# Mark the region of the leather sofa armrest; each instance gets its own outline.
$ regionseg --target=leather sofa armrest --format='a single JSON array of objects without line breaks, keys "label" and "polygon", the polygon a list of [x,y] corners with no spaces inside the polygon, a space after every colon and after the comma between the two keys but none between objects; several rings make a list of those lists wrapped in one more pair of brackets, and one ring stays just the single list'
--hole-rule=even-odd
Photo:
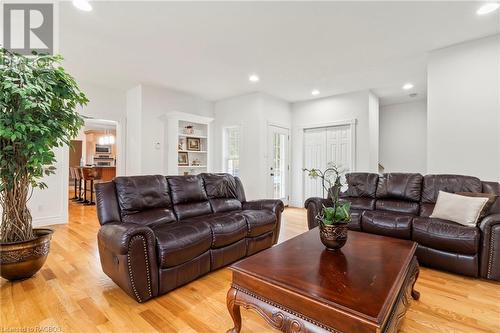
[{"label": "leather sofa armrest", "polygon": [[253,201],[247,201],[242,203],[242,210],[265,210],[272,211],[276,216],[277,221],[276,226],[273,232],[273,244],[277,243],[279,238],[281,223],[281,216],[284,209],[284,203],[280,200],[257,200]]},{"label": "leather sofa armrest", "polygon": [[146,301],[158,295],[158,269],[156,249],[156,241],[154,231],[148,227],[132,223],[110,222],[102,226],[98,233],[98,245],[101,264],[103,271],[119,286],[139,303]]},{"label": "leather sofa armrest", "polygon": [[483,233],[489,230],[486,229],[488,229],[495,225],[500,224],[500,213],[496,214],[494,214],[488,215],[481,220],[479,224],[479,227]]},{"label": "leather sofa armrest", "polygon": [[481,261],[480,273],[481,277],[492,280],[500,281],[500,214],[494,214],[486,216],[479,224],[481,232],[482,245],[481,250]]},{"label": "leather sofa armrest", "polygon": [[134,236],[142,235],[148,244],[154,247],[155,243],[155,237],[153,232],[149,227],[131,223],[112,222],[106,224],[101,227],[98,233],[98,240],[103,243],[104,246],[116,254],[128,254],[130,241]]},{"label": "leather sofa armrest", "polygon": [[284,208],[284,203],[280,200],[256,200],[254,201],[247,201],[242,203],[242,209],[245,210],[269,210],[276,214],[279,212],[279,213],[283,212]]},{"label": "leather sofa armrest", "polygon": [[304,205],[307,210],[307,218],[308,226],[309,230],[314,228],[319,225],[318,224],[316,220],[316,217],[320,212],[323,207],[323,206],[328,207],[329,207],[333,206],[333,202],[329,199],[325,199],[317,197],[313,197],[306,200]]}]

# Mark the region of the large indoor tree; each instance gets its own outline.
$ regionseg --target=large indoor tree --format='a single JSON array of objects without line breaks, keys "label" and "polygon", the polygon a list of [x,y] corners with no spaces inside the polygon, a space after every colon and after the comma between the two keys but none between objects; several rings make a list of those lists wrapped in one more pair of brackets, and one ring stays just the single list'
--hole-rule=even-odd
[{"label": "large indoor tree", "polygon": [[42,55],[24,56],[12,53],[5,49],[1,49],[0,57],[0,202],[2,209],[2,217],[0,231],[0,243],[18,242],[33,239],[32,218],[27,204],[34,188],[46,188],[42,178],[55,172],[55,148],[70,144],[70,140],[76,136],[84,122],[76,108],[86,104],[88,100],[75,81],[61,66],[62,57],[57,55]]}]

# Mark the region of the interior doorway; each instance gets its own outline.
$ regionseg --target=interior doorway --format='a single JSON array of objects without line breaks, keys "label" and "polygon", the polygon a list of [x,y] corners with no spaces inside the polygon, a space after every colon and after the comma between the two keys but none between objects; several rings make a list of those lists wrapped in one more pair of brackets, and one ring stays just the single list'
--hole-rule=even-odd
[{"label": "interior doorway", "polygon": [[290,168],[289,163],[290,159],[289,152],[289,129],[273,125],[268,125],[268,171],[269,176],[268,187],[268,193],[270,198],[282,200],[286,206],[288,205],[289,197],[289,176]]},{"label": "interior doorway", "polygon": [[95,194],[94,187],[96,183],[110,181],[117,175],[117,157],[121,153],[117,136],[117,122],[108,120],[94,119],[85,119],[85,123],[77,137],[71,141],[71,146],[69,150],[69,174],[70,180],[69,184],[70,204],[74,204],[91,205],[95,204]]}]

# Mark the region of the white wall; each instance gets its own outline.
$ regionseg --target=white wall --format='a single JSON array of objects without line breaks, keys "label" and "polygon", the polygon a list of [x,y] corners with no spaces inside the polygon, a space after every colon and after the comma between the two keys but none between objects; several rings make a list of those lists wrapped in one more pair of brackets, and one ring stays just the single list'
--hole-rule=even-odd
[{"label": "white wall", "polygon": [[492,37],[471,41],[435,51],[430,54],[428,68],[428,144],[427,167],[429,173],[456,173],[476,176],[484,180],[500,180],[500,34]]},{"label": "white wall", "polygon": [[248,200],[260,199],[269,197],[268,188],[268,145],[267,128],[269,124],[277,125],[291,129],[291,121],[290,104],[277,98],[261,93],[254,93],[222,100],[215,103],[214,138],[214,171],[222,172],[223,147],[222,136],[224,127],[237,126],[241,127],[240,158],[240,176],[243,183]]},{"label": "white wall", "polygon": [[[128,160],[127,175],[144,174],[167,174],[167,169],[165,157],[166,144],[165,137],[166,123],[165,114],[176,111],[209,117],[213,117],[213,103],[196,96],[167,88],[148,85],[140,85],[131,89],[127,93],[127,152]],[[133,167],[128,164],[132,163]]]},{"label": "white wall", "polygon": [[384,166],[384,172],[417,172],[422,174],[426,174],[427,162],[427,147],[426,143],[427,133],[427,109],[425,99],[413,102],[382,106],[380,110],[380,129],[379,133],[380,141],[380,164]]},{"label": "white wall", "polygon": [[368,97],[369,131],[369,170],[378,170],[379,160],[379,126],[380,128],[379,119],[379,101],[378,97],[371,92],[369,92]]},{"label": "white wall", "polygon": [[362,171],[377,172],[378,156],[378,143],[372,142],[372,138],[378,135],[378,111],[375,110],[378,103],[375,96],[370,97],[371,93],[366,91],[352,93],[339,95],[308,101],[296,103],[292,104],[292,121],[293,125],[292,138],[292,180],[291,205],[299,207],[302,207],[304,202],[303,193],[303,174],[302,170],[303,162],[303,134],[304,128],[319,126],[334,122],[356,120],[356,138],[355,142],[356,150],[355,167],[356,171]]},{"label": "white wall", "polygon": [[33,194],[28,203],[33,219],[33,226],[38,227],[46,225],[67,223],[68,219],[68,205],[69,151],[69,147],[59,147],[54,150],[56,158],[56,162],[54,166],[56,167],[56,173],[52,175],[44,177],[43,180],[49,188],[42,190],[38,189],[34,189]]},{"label": "white wall", "polygon": [[126,154],[126,175],[135,175],[141,173],[141,167],[142,131],[142,86],[137,86],[127,91],[126,96],[126,132],[125,130],[126,142],[125,148]]}]

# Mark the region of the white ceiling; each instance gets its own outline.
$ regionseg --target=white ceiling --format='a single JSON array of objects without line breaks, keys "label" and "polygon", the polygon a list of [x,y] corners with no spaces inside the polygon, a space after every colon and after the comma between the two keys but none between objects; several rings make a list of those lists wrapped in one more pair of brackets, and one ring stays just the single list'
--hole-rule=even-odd
[{"label": "white ceiling", "polygon": [[[195,94],[211,100],[216,100],[253,91],[262,91],[289,101],[312,99],[311,90],[315,87],[322,92],[319,97],[371,88],[382,100],[383,105],[408,100],[408,92],[401,90],[402,84],[409,81],[415,83],[417,92],[424,98],[426,89],[426,63],[428,51],[500,32],[500,12],[479,18],[475,13],[479,2],[225,2],[92,2],[93,12],[83,12],[74,8],[69,1],[60,6],[60,50],[66,59],[66,65],[78,80],[124,89],[143,83],[169,87]],[[254,72],[260,75],[262,81],[255,85],[248,82],[247,76]]]}]

